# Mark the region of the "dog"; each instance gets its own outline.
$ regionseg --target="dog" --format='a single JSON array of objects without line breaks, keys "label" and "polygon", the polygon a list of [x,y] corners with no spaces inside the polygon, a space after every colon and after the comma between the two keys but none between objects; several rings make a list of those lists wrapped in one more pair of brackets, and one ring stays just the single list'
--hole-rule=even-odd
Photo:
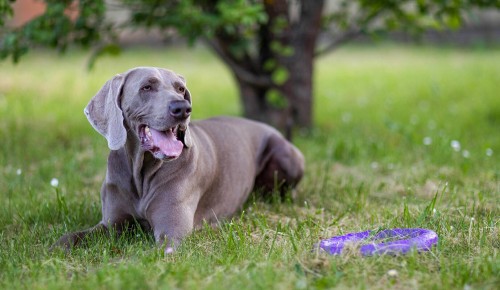
[{"label": "dog", "polygon": [[302,153],[275,129],[263,123],[235,117],[219,117],[191,122],[192,98],[183,77],[170,70],[151,67],[139,67],[117,75],[105,83],[84,109],[84,113],[95,130],[106,138],[110,151],[108,159],[106,176],[101,188],[102,218],[97,225],[85,230],[64,235],[52,246],[68,250],[80,244],[87,235],[98,232],[108,233],[111,228],[119,234],[125,230],[129,224],[134,223],[153,232],[158,245],[164,248],[166,254],[172,252],[188,234],[205,223],[216,225],[220,220],[230,217],[240,210],[253,189],[269,192],[278,189],[282,192],[294,188],[303,176],[305,163]]}]

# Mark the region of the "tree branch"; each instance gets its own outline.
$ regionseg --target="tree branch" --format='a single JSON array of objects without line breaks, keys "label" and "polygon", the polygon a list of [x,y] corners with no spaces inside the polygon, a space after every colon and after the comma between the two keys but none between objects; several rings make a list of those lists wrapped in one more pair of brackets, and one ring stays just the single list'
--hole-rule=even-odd
[{"label": "tree branch", "polygon": [[258,75],[250,71],[246,68],[239,65],[237,60],[228,52],[223,48],[217,40],[209,39],[204,39],[210,46],[232,70],[238,78],[252,85],[259,87],[273,87],[275,86],[270,76]]},{"label": "tree branch", "polygon": [[314,53],[314,57],[320,56],[332,51],[342,44],[352,40],[362,35],[362,30],[358,28],[354,29],[352,29],[346,32],[342,35],[339,37],[334,39],[328,44],[326,46],[319,50]]},{"label": "tree branch", "polygon": [[[374,23],[384,15],[387,11],[377,5],[375,8],[369,9],[365,12],[364,9],[358,9],[353,15],[349,15],[349,24],[345,32],[339,37],[333,38],[332,41],[321,49],[315,52],[314,56],[316,57],[325,54],[334,50],[339,46],[356,38],[364,34],[367,29]],[[349,13],[346,9],[343,13]]]}]

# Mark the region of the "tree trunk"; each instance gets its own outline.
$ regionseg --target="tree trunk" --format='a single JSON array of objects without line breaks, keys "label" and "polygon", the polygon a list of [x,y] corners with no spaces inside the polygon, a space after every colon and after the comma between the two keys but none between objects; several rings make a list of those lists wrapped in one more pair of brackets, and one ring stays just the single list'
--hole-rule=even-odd
[{"label": "tree trunk", "polygon": [[280,86],[279,91],[288,99],[288,107],[283,113],[287,115],[285,118],[288,120],[292,120],[294,126],[305,128],[311,128],[313,120],[313,88],[312,84],[313,78],[313,72],[314,58],[309,53],[303,52],[298,52],[285,63],[286,67],[289,72],[289,76],[286,82]]},{"label": "tree trunk", "polygon": [[[277,85],[265,88],[258,87],[235,76],[237,82],[243,107],[243,112],[245,117],[267,123],[281,130],[287,130],[291,127],[308,128],[312,127],[313,115],[313,69],[314,59],[310,54],[300,53],[288,58],[287,62],[282,62],[282,65],[286,67],[288,72],[288,79],[281,85]],[[277,107],[268,100],[267,96],[273,88],[280,96],[285,98],[286,105]]]},{"label": "tree trunk", "polygon": [[[239,56],[232,54],[231,46],[241,40],[238,35],[229,35],[223,32],[217,33],[215,41],[208,41],[211,46],[228,66],[233,73],[239,89],[245,117],[268,123],[279,129],[287,131],[293,126],[304,128],[311,128],[313,121],[313,70],[316,42],[321,26],[321,18],[324,0],[301,0],[296,8],[298,13],[292,16],[290,2],[286,0],[264,1],[265,10],[268,16],[268,21],[260,26],[256,40],[258,53],[254,58],[248,50]],[[282,25],[285,19],[287,24]]]},{"label": "tree trunk", "polygon": [[[270,124],[281,130],[289,129],[288,126],[295,126],[303,128],[309,128],[312,126],[313,108],[313,66],[314,62],[313,51],[306,51],[302,48],[295,48],[299,52],[286,59],[280,60],[282,66],[284,66],[288,72],[288,78],[283,84],[266,87],[259,87],[240,78],[235,74],[235,78],[237,82],[243,107],[243,112],[245,117]],[[283,107],[276,107],[268,100],[267,96],[273,88],[276,91],[282,96],[286,98],[286,105]]]},{"label": "tree trunk", "polygon": [[271,105],[270,105],[266,99],[266,95],[271,91],[271,87],[259,87],[247,82],[235,76],[238,85],[241,101],[243,105],[243,113],[245,117],[269,124],[281,130],[286,129],[287,123],[286,115],[283,113],[283,109],[279,108],[275,108]]},{"label": "tree trunk", "polygon": [[289,15],[290,25],[275,37],[280,40],[283,45],[287,45],[293,49],[293,55],[277,55],[278,62],[286,68],[289,74],[288,78],[285,83],[278,88],[288,100],[288,107],[283,114],[288,114],[287,119],[293,121],[293,125],[302,128],[308,128],[312,127],[313,121],[313,84],[314,62],[316,43],[321,27],[321,19],[324,2],[323,0],[307,1],[309,0],[302,0],[299,8],[298,19],[294,22]]}]

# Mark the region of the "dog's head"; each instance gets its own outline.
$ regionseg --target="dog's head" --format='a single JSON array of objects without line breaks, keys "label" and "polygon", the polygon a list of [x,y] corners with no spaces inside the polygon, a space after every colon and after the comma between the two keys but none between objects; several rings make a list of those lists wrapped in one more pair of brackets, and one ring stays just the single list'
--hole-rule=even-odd
[{"label": "dog's head", "polygon": [[141,148],[152,153],[157,159],[172,160],[180,156],[184,147],[192,147],[192,142],[188,126],[191,112],[191,96],[187,88],[184,78],[169,70],[149,67],[141,67],[130,70],[125,73],[117,75],[107,82],[91,100],[84,111],[89,121],[95,129],[107,139],[109,148],[116,151],[125,145],[127,138],[127,132],[139,140]]}]

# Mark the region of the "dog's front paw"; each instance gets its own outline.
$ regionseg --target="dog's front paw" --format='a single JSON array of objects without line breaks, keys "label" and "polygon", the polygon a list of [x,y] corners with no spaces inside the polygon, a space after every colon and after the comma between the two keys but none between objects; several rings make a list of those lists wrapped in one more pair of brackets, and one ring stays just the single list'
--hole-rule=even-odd
[{"label": "dog's front paw", "polygon": [[49,250],[52,251],[56,249],[56,248],[60,248],[68,252],[73,248],[82,244],[86,240],[89,235],[101,234],[110,235],[107,228],[104,224],[100,223],[95,226],[82,231],[75,232],[66,234],[61,237],[58,241],[51,246]]},{"label": "dog's front paw", "polygon": [[78,244],[81,240],[78,234],[79,233],[70,233],[64,235],[49,248],[49,251],[52,252],[57,249],[61,249],[65,251],[67,253]]}]

